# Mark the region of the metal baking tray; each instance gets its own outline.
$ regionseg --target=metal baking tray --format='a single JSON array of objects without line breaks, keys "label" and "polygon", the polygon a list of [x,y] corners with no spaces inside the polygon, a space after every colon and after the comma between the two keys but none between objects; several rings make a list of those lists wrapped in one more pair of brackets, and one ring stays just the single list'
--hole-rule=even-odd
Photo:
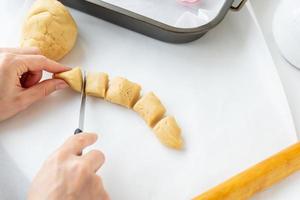
[{"label": "metal baking tray", "polygon": [[[65,5],[79,10],[94,16],[129,29],[166,42],[175,43],[186,43],[198,39],[222,21],[226,14],[231,9],[237,11],[243,6],[246,0],[242,0],[237,3],[233,0],[199,0],[199,2],[194,4],[183,2],[185,0],[164,0],[162,5],[161,0],[130,0],[126,1],[122,0],[59,0]],[[201,21],[199,14],[201,15],[205,14],[206,17],[205,21]],[[176,23],[174,23],[176,16],[178,18]],[[207,13],[208,12],[213,13],[209,16]],[[180,23],[177,23],[180,18]]]}]

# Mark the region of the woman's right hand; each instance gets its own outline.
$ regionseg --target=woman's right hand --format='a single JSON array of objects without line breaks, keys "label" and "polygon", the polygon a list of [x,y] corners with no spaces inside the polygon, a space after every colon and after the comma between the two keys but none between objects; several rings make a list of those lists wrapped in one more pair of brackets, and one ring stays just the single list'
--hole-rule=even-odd
[{"label": "woman's right hand", "polygon": [[30,188],[28,196],[28,200],[39,200],[43,199],[52,200],[109,200],[109,197],[103,186],[101,178],[96,173],[99,168],[104,164],[104,157],[103,153],[97,150],[92,150],[82,155],[81,154],[84,148],[94,143],[97,139],[97,135],[90,133],[81,133],[72,136],[52,155],[45,162],[33,181]]}]

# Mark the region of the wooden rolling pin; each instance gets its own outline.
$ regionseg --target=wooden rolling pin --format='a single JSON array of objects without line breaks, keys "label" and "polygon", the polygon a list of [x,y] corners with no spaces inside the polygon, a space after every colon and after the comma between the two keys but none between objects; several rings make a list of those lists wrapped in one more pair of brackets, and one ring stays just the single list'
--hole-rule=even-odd
[{"label": "wooden rolling pin", "polygon": [[235,176],[217,186],[202,194],[194,198],[193,200],[243,200],[248,199],[256,193],[265,189],[280,181],[294,172],[300,169],[300,142],[299,142],[278,153]]}]

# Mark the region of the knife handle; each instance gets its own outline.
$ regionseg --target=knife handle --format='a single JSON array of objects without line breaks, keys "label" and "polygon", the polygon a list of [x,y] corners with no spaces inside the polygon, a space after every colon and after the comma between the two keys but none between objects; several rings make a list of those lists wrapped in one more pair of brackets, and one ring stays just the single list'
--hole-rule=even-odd
[{"label": "knife handle", "polygon": [[74,135],[84,132],[80,129],[78,128],[74,131]]}]

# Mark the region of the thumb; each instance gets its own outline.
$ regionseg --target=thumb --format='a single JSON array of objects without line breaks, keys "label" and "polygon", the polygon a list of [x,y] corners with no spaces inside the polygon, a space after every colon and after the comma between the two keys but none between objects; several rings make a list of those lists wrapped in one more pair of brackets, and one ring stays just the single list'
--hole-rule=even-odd
[{"label": "thumb", "polygon": [[65,81],[58,79],[49,79],[41,82],[23,91],[23,93],[21,96],[25,108],[49,95],[55,91],[68,87],[68,85]]}]

